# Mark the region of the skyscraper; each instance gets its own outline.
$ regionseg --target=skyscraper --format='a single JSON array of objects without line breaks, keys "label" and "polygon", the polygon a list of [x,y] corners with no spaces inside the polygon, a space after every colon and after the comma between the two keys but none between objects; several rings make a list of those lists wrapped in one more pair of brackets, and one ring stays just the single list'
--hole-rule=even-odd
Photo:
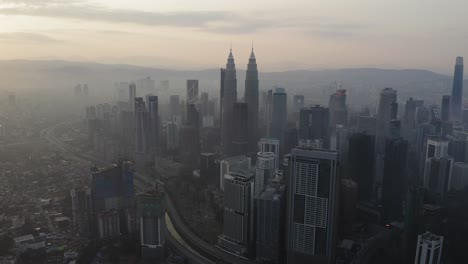
[{"label": "skyscraper", "polygon": [[131,82],[129,86],[129,100],[128,100],[130,107],[131,111],[135,111],[135,105],[136,91],[136,87],[135,83]]},{"label": "skyscraper", "polygon": [[173,122],[170,122],[166,124],[166,128],[167,132],[166,131],[167,137],[167,146],[168,150],[174,150],[178,148],[179,144],[179,139],[178,128],[177,124]]},{"label": "skyscraper", "polygon": [[220,98],[219,107],[220,105],[219,111],[220,109],[219,113],[220,123],[222,127],[223,121],[222,122],[223,115],[223,108],[224,94],[225,76],[225,70],[226,69],[222,68],[220,70]]},{"label": "skyscraper", "polygon": [[232,127],[231,134],[232,132],[231,141],[229,147],[228,152],[230,156],[242,155],[246,155],[249,149],[248,140],[250,135],[248,133],[248,126],[250,118],[248,111],[248,104],[240,102],[235,102],[233,105],[232,123]]},{"label": "skyscraper", "polygon": [[375,136],[364,133],[355,133],[349,139],[349,147],[348,158],[349,170],[348,168],[349,177],[355,181],[358,185],[358,200],[369,201],[371,200],[374,169],[374,150]]},{"label": "skyscraper", "polygon": [[249,171],[241,170],[232,171],[225,176],[224,210],[224,218],[223,233],[218,239],[220,246],[233,253],[242,256],[246,256],[253,243],[256,243],[253,240],[254,235],[253,230],[253,196],[252,196],[254,185],[254,179],[253,174]]},{"label": "skyscraper", "polygon": [[441,110],[441,119],[444,123],[445,122],[449,121],[450,115],[450,101],[451,99],[450,95],[443,95],[442,99]]},{"label": "skyscraper", "polygon": [[257,65],[253,47],[252,49],[247,67],[245,85],[244,99],[248,106],[248,141],[249,151],[254,152],[255,150],[255,145],[258,139],[259,113],[259,85]]},{"label": "skyscraper", "polygon": [[274,163],[275,154],[271,152],[258,152],[257,157],[257,161],[255,179],[255,190],[254,195],[255,197],[259,196],[264,189],[267,184],[271,181],[275,172]]},{"label": "skyscraper", "polygon": [[329,105],[329,116],[330,128],[334,129],[337,125],[342,125],[347,126],[348,112],[346,104],[346,90],[340,89],[330,96]]},{"label": "skyscraper", "polygon": [[257,197],[255,198],[256,218],[256,259],[264,262],[261,263],[281,263],[284,252],[284,212],[285,204],[284,185],[278,186],[267,186],[265,190]]},{"label": "skyscraper", "polygon": [[427,139],[424,150],[424,164],[423,185],[425,188],[429,188],[431,165],[431,161],[433,158],[437,159],[445,157],[448,157],[448,146],[449,142],[447,140],[443,140],[436,137],[431,137],[433,138]]},{"label": "skyscraper", "polygon": [[273,94],[272,120],[271,125],[271,136],[279,139],[281,144],[283,144],[283,139],[287,124],[287,95],[285,92],[284,88],[277,88]]},{"label": "skyscraper", "polygon": [[139,167],[144,167],[149,157],[148,152],[149,154],[148,133],[150,129],[148,125],[149,116],[146,108],[145,103],[141,97],[137,97],[139,98],[135,98],[135,108],[134,112],[135,118],[135,144],[134,157],[135,165]]},{"label": "skyscraper", "polygon": [[166,227],[165,220],[166,207],[165,200],[165,196],[164,192],[157,190],[153,190],[137,195],[136,200],[138,222],[140,234],[141,253],[142,257],[145,261],[158,260],[164,259],[164,248]]},{"label": "skyscraper", "polygon": [[198,102],[199,96],[198,92],[199,84],[198,80],[187,80],[186,95],[186,102],[187,104],[194,103]]},{"label": "skyscraper", "polygon": [[279,145],[280,143],[278,139],[267,137],[262,137],[258,143],[258,152],[270,152],[274,153],[274,166],[275,170],[279,168],[279,158],[280,152]]},{"label": "skyscraper", "polygon": [[158,96],[157,96],[152,95],[148,96],[148,108],[149,120],[148,118],[149,124],[148,135],[149,151],[151,155],[151,158],[155,159],[154,158],[159,152],[159,127],[160,125],[159,120],[158,97]]},{"label": "skyscraper", "polygon": [[236,71],[234,59],[231,48],[227,61],[226,68],[224,71],[224,87],[222,87],[222,141],[224,150],[224,154],[228,153],[229,146],[232,141],[232,125],[233,105],[237,100],[237,84]]},{"label": "skyscraper", "polygon": [[317,105],[309,108],[304,108],[300,110],[299,125],[299,140],[320,140],[324,142],[325,147],[328,147],[329,135],[329,109]]},{"label": "skyscraper", "polygon": [[452,122],[460,122],[462,117],[463,99],[463,73],[464,69],[463,62],[463,57],[456,57],[456,63],[454,71],[454,75],[452,91],[450,106],[451,118]]},{"label": "skyscraper", "polygon": [[336,225],[335,227],[336,219],[337,169],[338,153],[334,151],[303,148],[294,148],[291,153],[285,173],[289,173],[287,184],[286,240],[287,260],[287,264],[329,263],[333,263],[334,256]]},{"label": "skyscraper", "polygon": [[171,119],[172,120],[178,116],[179,116],[180,119],[180,104],[179,95],[171,95],[170,98],[170,103],[169,107],[170,112],[170,116],[169,116]]},{"label": "skyscraper", "polygon": [[219,174],[220,180],[219,178],[220,184],[220,189],[224,191],[225,177],[225,175],[228,175],[231,171],[238,170],[243,170],[250,171],[251,167],[251,158],[243,155],[242,156],[238,156],[227,158],[221,161],[220,164],[220,176]]},{"label": "skyscraper", "polygon": [[384,212],[384,216],[387,221],[392,221],[402,216],[402,201],[405,194],[406,174],[406,160],[407,156],[408,142],[400,138],[391,138],[386,141],[383,176],[382,197],[382,201]]},{"label": "skyscraper", "polygon": [[440,264],[440,260],[442,255],[443,237],[427,232],[418,236],[417,248],[416,251],[415,264]]},{"label": "skyscraper", "polygon": [[304,108],[305,105],[304,104],[305,100],[304,95],[294,95],[293,100],[293,106],[294,112],[295,112],[299,113],[302,108]]}]

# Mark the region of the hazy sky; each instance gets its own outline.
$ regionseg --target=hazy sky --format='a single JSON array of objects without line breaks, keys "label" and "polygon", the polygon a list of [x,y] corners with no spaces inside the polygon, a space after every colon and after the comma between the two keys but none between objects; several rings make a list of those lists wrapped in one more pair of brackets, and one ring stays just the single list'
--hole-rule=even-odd
[{"label": "hazy sky", "polygon": [[225,62],[231,42],[238,67],[245,68],[253,40],[260,70],[272,70],[355,67],[420,68],[452,73],[455,56],[468,54],[468,0],[462,0],[254,0],[0,0],[0,59],[21,59],[28,58],[82,60],[152,65],[183,68],[221,67]]}]

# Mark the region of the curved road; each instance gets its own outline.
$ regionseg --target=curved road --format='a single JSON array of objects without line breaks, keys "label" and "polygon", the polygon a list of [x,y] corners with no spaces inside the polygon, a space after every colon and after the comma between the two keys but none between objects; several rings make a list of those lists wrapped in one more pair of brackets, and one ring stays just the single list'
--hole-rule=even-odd
[{"label": "curved road", "polygon": [[[200,263],[200,261],[207,258],[202,257],[198,252],[210,259],[215,259],[219,263],[244,264],[253,264],[254,262],[234,255],[226,252],[214,246],[207,243],[194,234],[185,224],[176,209],[172,201],[168,195],[166,195],[168,215],[174,228],[173,230],[180,234],[181,234],[181,240],[177,241],[179,243],[174,247],[185,248],[183,254],[195,263]],[[57,139],[54,132],[57,127],[68,124],[73,123],[72,121],[57,124],[42,131],[41,134],[48,142],[64,152],[67,152],[71,154],[77,159],[89,161],[101,166],[108,165],[108,162],[103,161],[93,156],[77,152],[74,148]],[[143,189],[147,186],[151,186],[154,181],[146,176],[136,173],[134,178],[137,178],[136,184],[138,188]],[[175,238],[172,232],[169,242],[174,242]],[[195,246],[197,251],[193,250],[191,246]],[[215,263],[203,261],[202,263]],[[189,243],[182,243],[183,240]],[[142,182],[146,186],[141,186]],[[158,183],[162,184],[159,180]]]}]

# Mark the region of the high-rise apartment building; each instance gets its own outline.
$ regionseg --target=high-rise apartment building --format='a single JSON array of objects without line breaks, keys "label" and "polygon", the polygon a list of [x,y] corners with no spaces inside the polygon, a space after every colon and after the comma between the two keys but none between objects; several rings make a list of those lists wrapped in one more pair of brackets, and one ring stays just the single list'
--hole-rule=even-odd
[{"label": "high-rise apartment building", "polygon": [[221,247],[237,255],[243,256],[247,256],[254,243],[253,216],[253,202],[254,176],[252,172],[243,170],[235,170],[226,175],[225,176],[224,209],[224,215],[223,234],[219,236],[218,240]]},{"label": "high-rise apartment building", "polygon": [[271,180],[274,176],[275,170],[274,165],[274,161],[275,155],[271,152],[259,152],[257,155],[257,159],[255,179],[255,191],[254,193],[255,197],[259,196],[262,191],[263,191],[265,187]]}]

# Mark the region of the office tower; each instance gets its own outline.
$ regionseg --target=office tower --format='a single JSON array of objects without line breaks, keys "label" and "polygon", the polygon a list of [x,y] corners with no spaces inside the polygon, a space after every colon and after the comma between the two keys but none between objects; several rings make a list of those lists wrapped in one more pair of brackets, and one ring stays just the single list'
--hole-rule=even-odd
[{"label": "office tower", "polygon": [[282,153],[290,153],[292,149],[298,145],[298,129],[295,127],[290,127],[285,131],[283,148]]},{"label": "office tower", "polygon": [[266,97],[264,102],[265,114],[264,119],[265,123],[266,133],[268,136],[271,136],[271,130],[273,111],[273,89],[272,91],[271,89],[267,91]]},{"label": "office tower", "polygon": [[84,97],[88,97],[89,95],[89,89],[87,84],[84,84],[82,91],[82,93]]},{"label": "office tower", "polygon": [[284,185],[277,186],[267,186],[265,190],[257,197],[255,199],[256,221],[256,259],[263,263],[280,263],[283,258],[284,250],[284,214],[285,202]]},{"label": "office tower", "polygon": [[339,205],[340,213],[340,228],[341,232],[348,233],[352,232],[353,228],[353,224],[354,224],[357,218],[357,209],[356,207],[358,203],[358,184],[351,179],[345,179],[341,179],[340,184],[340,207]]},{"label": "office tower", "polygon": [[435,158],[436,159],[442,158],[444,157],[448,158],[448,141],[437,138],[429,138],[426,142],[424,150],[424,168],[423,181],[423,185],[425,188],[429,188],[429,184],[430,178],[429,179],[430,171],[431,159]]},{"label": "office tower", "polygon": [[273,152],[258,152],[257,157],[256,171],[255,178],[255,186],[254,197],[258,197],[265,187],[272,179],[275,171],[274,165],[274,161],[275,155]]},{"label": "office tower", "polygon": [[267,137],[262,137],[258,143],[258,152],[270,152],[274,153],[274,166],[275,170],[279,168],[279,158],[280,150],[279,145],[280,143],[278,139]]},{"label": "office tower", "polygon": [[325,145],[325,147],[328,147],[329,137],[329,112],[328,108],[322,107],[317,105],[317,106],[306,108],[300,109],[299,128],[299,133],[298,138],[301,140],[321,140]]},{"label": "office tower", "polygon": [[285,92],[284,88],[277,88],[273,94],[272,120],[271,125],[271,136],[279,139],[281,145],[283,142],[283,138],[287,123],[287,95]]},{"label": "office tower", "polygon": [[459,190],[461,190],[468,186],[468,163],[464,162],[455,162],[453,165],[451,178],[451,182],[450,189]]},{"label": "office tower", "polygon": [[136,86],[133,82],[129,84],[129,98],[128,100],[131,111],[135,111],[135,107],[136,91]]},{"label": "office tower", "polygon": [[415,264],[441,264],[441,259],[443,243],[443,237],[427,232],[423,234],[418,236],[417,248],[416,251]]},{"label": "office tower", "polygon": [[134,160],[137,167],[143,167],[149,160],[149,156],[148,131],[150,130],[149,123],[149,115],[145,105],[145,103],[141,97],[137,97],[139,98],[135,98],[135,111],[134,109],[135,117],[135,145]]},{"label": "office tower", "polygon": [[167,134],[167,149],[169,150],[173,150],[177,149],[179,145],[179,141],[178,128],[177,124],[173,122],[170,122],[166,124]]},{"label": "office tower", "polygon": [[229,174],[231,171],[238,170],[243,170],[250,171],[251,167],[251,158],[244,156],[234,156],[236,157],[232,157],[224,159],[220,162],[220,173],[219,178],[220,176],[220,189],[224,191],[225,177],[225,175]]},{"label": "office tower", "polygon": [[250,152],[255,152],[255,145],[258,139],[259,113],[259,85],[257,65],[255,55],[252,46],[252,49],[247,67],[245,85],[244,99],[248,106],[248,147]]},{"label": "office tower", "polygon": [[448,155],[454,159],[454,162],[461,162],[465,161],[466,157],[467,148],[466,147],[467,143],[466,139],[462,139],[462,138],[451,135],[446,135],[446,139],[449,141],[448,148]]},{"label": "office tower", "polygon": [[217,173],[219,169],[216,162],[216,154],[214,153],[201,153],[200,156],[200,178],[209,183],[215,183],[219,184],[218,181],[218,173]]},{"label": "office tower", "polygon": [[222,120],[223,114],[223,108],[224,94],[225,76],[225,70],[226,69],[222,68],[220,70],[220,102],[219,100],[220,105],[219,112],[220,123],[222,126],[223,122]]},{"label": "office tower", "polygon": [[370,201],[371,199],[374,168],[374,150],[375,136],[364,133],[354,133],[349,139],[348,158],[349,178],[353,179],[358,185],[358,199],[362,201]]},{"label": "office tower", "polygon": [[289,174],[287,184],[286,241],[287,259],[286,263],[290,264],[323,263],[334,263],[334,255],[336,227],[335,229],[336,217],[337,167],[338,153],[334,151],[309,149],[305,148],[294,148],[288,158],[287,170],[284,172]]},{"label": "office tower", "polygon": [[186,103],[189,104],[193,103],[197,103],[199,98],[198,92],[199,84],[198,80],[187,80],[186,95]]},{"label": "office tower", "polygon": [[235,170],[225,175],[224,208],[224,217],[223,234],[218,237],[219,245],[225,249],[235,254],[242,256],[247,256],[251,247],[254,246],[250,243],[256,243],[253,239],[254,235],[253,230],[253,199],[252,195],[254,186],[254,175],[250,171],[240,170]]},{"label": "office tower", "polygon": [[229,146],[232,141],[232,122],[233,108],[234,104],[237,100],[237,84],[236,71],[234,59],[231,49],[227,61],[226,68],[224,72],[224,86],[222,92],[222,140],[225,156],[229,150]]},{"label": "office tower", "polygon": [[76,232],[83,236],[87,236],[91,235],[91,230],[93,222],[92,219],[92,202],[91,189],[86,186],[82,188],[75,188],[70,191],[70,195],[72,202],[73,225]]},{"label": "office tower", "polygon": [[148,137],[147,135],[149,146],[149,153],[151,154],[151,158],[154,159],[154,157],[158,155],[159,151],[159,127],[160,125],[159,120],[158,97],[159,96],[155,96],[151,95],[149,96],[148,97],[148,115],[149,113],[148,121],[149,123],[148,128]]},{"label": "office tower", "polygon": [[375,117],[365,116],[359,116],[358,119],[358,132],[365,133],[373,135],[375,135],[376,131],[376,119]]},{"label": "office tower", "polygon": [[337,125],[342,125],[346,126],[347,125],[348,117],[348,112],[346,104],[346,90],[342,89],[340,89],[330,96],[329,105],[329,120],[330,128],[334,129]]},{"label": "office tower", "polygon": [[413,98],[409,98],[406,102],[405,107],[405,111],[403,121],[404,126],[409,129],[412,129],[416,128],[416,110],[418,107],[422,107],[424,102],[423,100],[414,100]]},{"label": "office tower", "polygon": [[200,98],[201,110],[200,108],[201,116],[204,116],[202,117],[208,116],[209,98],[209,94],[206,92],[202,92]]},{"label": "office tower", "polygon": [[153,80],[149,77],[144,77],[146,78],[139,79],[136,81],[136,85],[137,85],[139,89],[143,94],[154,93],[156,92],[156,88],[155,81]]},{"label": "office tower", "polygon": [[442,99],[441,110],[441,119],[444,123],[445,122],[449,121],[450,115],[450,101],[451,99],[450,95],[443,95]]},{"label": "office tower", "polygon": [[451,121],[456,122],[460,122],[462,117],[463,99],[463,72],[464,68],[463,63],[463,57],[456,57],[456,63],[454,73],[453,85],[450,105]]},{"label": "office tower", "polygon": [[185,156],[185,163],[193,167],[197,166],[200,153],[200,127],[199,114],[196,108],[195,104],[187,104],[187,114],[186,123],[182,127],[179,132],[180,140],[180,146],[184,156]]},{"label": "office tower", "polygon": [[382,201],[384,212],[384,218],[388,221],[397,220],[402,214],[402,201],[405,193],[406,175],[406,166],[408,142],[401,138],[394,138],[390,139],[387,139],[386,143],[385,152],[383,177],[382,196]]},{"label": "office tower", "polygon": [[395,119],[390,121],[388,129],[389,129],[388,134],[388,138],[399,138],[401,135],[401,121]]},{"label": "office tower", "polygon": [[435,157],[428,159],[426,167],[427,171],[425,176],[427,180],[427,187],[431,195],[437,196],[436,197],[439,202],[444,196],[447,191],[449,191],[451,184],[452,168],[453,162],[453,158],[446,156],[440,157]]},{"label": "office tower", "polygon": [[294,112],[295,112],[299,113],[302,108],[304,108],[305,104],[304,105],[305,100],[304,95],[294,95],[293,100],[293,106]]},{"label": "office tower", "polygon": [[134,187],[133,183],[134,173],[133,164],[128,161],[122,161],[109,167],[103,168],[91,168],[92,196],[93,217],[97,224],[93,229],[93,234],[97,234],[102,238],[110,238],[118,236],[122,233],[126,233],[128,230],[124,223],[120,224],[119,216],[127,209],[131,207],[133,203],[134,193]]},{"label": "office tower", "polygon": [[376,125],[376,152],[380,155],[384,153],[385,149],[385,139],[389,130],[388,127],[389,123],[392,119],[392,109],[394,109],[394,103],[396,103],[397,97],[397,92],[391,88],[385,88],[381,91],[380,96],[379,105],[378,109]]},{"label": "office tower", "polygon": [[243,155],[247,154],[249,149],[248,140],[249,140],[248,127],[250,117],[248,113],[248,104],[240,102],[235,102],[233,105],[232,121],[231,140],[229,147],[228,152],[230,156]]},{"label": "office tower", "polygon": [[[82,88],[81,84],[79,84],[75,86],[74,89],[74,96],[77,97],[81,97],[82,93]],[[9,102],[11,103],[12,101],[10,100]],[[10,98],[12,98],[11,96]]]},{"label": "office tower", "polygon": [[164,260],[164,250],[166,227],[165,219],[166,209],[165,192],[158,190],[152,190],[137,195],[136,200],[137,213],[140,236],[141,252],[142,260],[147,261]]},{"label": "office tower", "polygon": [[169,115],[171,116],[169,116],[171,120],[175,117],[178,116],[180,116],[180,104],[179,95],[172,95],[170,96]]}]

